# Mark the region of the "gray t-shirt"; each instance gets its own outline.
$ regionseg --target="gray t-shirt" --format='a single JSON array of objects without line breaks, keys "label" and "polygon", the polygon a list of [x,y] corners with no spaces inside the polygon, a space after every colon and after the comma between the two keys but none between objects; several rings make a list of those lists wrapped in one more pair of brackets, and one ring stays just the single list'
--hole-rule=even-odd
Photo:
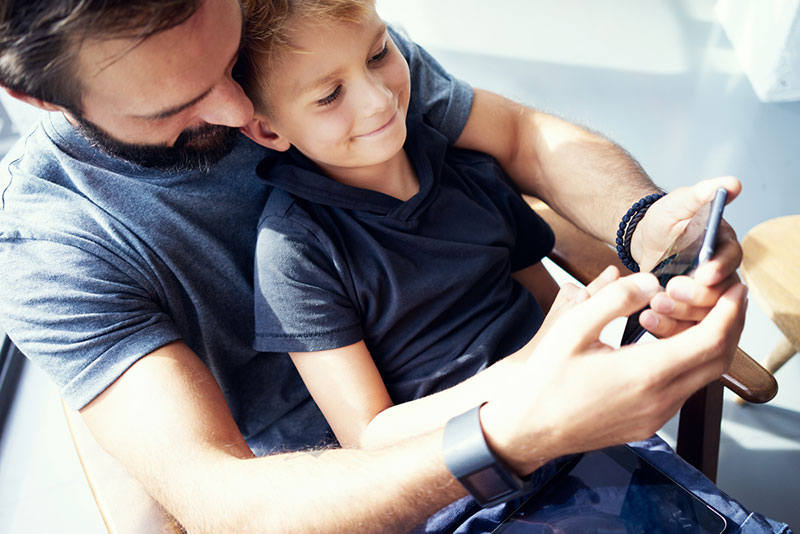
[{"label": "gray t-shirt", "polygon": [[[287,355],[266,354],[253,350],[253,261],[258,217],[271,190],[255,173],[256,165],[267,152],[241,135],[235,149],[208,173],[194,172],[167,175],[111,158],[91,146],[60,114],[50,114],[6,155],[0,166],[0,323],[20,349],[50,375],[71,407],[78,409],[91,401],[140,358],[171,341],[182,339],[205,362],[224,392],[236,422],[256,454],[319,444],[330,439],[328,427],[306,390]],[[472,91],[466,84],[450,77],[426,52],[393,31],[392,36],[409,62],[412,82],[411,108],[422,114],[452,142],[460,135],[472,104]]]}]

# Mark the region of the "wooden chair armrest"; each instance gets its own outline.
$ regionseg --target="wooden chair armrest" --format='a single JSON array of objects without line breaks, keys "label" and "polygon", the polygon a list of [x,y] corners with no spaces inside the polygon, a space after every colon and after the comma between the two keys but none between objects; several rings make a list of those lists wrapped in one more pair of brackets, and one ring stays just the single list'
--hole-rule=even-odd
[{"label": "wooden chair armrest", "polygon": [[778,384],[773,374],[761,365],[738,346],[733,361],[727,373],[720,378],[720,382],[745,400],[752,403],[765,403],[773,399],[778,391]]},{"label": "wooden chair armrest", "polygon": [[[586,284],[595,278],[609,265],[616,265],[623,274],[628,271],[620,262],[613,248],[581,230],[555,212],[546,204],[540,200],[532,197],[525,197],[535,212],[549,224],[556,236],[555,247],[548,257],[556,264],[581,283]],[[732,364],[728,371],[720,380],[724,385],[745,400],[755,403],[764,403],[774,398],[778,389],[777,382],[772,374],[738,347]]]},{"label": "wooden chair armrest", "polygon": [[125,469],[99,445],[89,431],[79,413],[69,408],[61,401],[71,436],[82,467],[98,508],[109,534],[136,534],[146,532],[165,534],[181,534],[186,532],[163,509]]}]

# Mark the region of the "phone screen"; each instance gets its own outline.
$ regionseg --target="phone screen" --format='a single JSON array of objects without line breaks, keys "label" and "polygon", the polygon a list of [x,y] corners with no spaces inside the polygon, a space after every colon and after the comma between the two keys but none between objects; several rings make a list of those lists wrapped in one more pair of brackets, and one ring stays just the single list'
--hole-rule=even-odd
[{"label": "phone screen", "polygon": [[[715,248],[718,231],[727,196],[727,190],[720,188],[711,202],[707,203],[697,212],[681,235],[670,245],[657,264],[651,271],[658,279],[661,286],[666,287],[667,283],[672,277],[680,275],[689,275],[702,263],[709,260],[713,254]],[[646,331],[639,323],[639,316],[646,307],[629,317],[622,335],[621,346],[636,342]]]},{"label": "phone screen", "polygon": [[578,455],[567,464],[536,493],[528,499],[495,530],[492,534],[554,534],[584,532],[615,534],[645,533],[650,534],[677,534],[687,532],[694,534],[723,534],[729,525],[723,515],[662,472],[627,446],[618,446]]}]

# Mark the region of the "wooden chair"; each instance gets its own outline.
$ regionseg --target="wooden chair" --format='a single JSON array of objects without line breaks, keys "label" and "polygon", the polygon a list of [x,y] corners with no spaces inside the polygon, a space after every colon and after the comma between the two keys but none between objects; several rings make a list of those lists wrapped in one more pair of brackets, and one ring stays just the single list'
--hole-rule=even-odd
[{"label": "wooden chair", "polygon": [[163,534],[185,534],[185,530],[153,499],[147,494],[142,486],[112,457],[96,442],[79,413],[70,409],[61,401],[69,429],[77,454],[100,514],[109,534],[140,534],[144,533]]},{"label": "wooden chair", "polygon": [[800,214],[768,220],[751,229],[742,240],[743,256],[741,271],[743,277],[755,299],[771,320],[777,325],[783,336],[764,361],[764,367],[773,374],[794,355],[800,351]]},{"label": "wooden chair", "polygon": [[[79,458],[108,531],[113,534],[151,532],[164,533],[177,533],[183,531],[124,469],[95,442],[78,413],[65,408],[66,417]],[[727,375],[717,382],[711,384],[691,397],[681,410],[679,427],[677,453],[714,480],[716,476],[720,431],[723,383],[749,402],[763,403],[774,397],[778,389],[774,377],[740,349]],[[608,264],[616,264],[624,272],[613,249],[576,228],[540,201],[530,199],[531,205],[552,227],[556,235],[556,246],[549,258],[583,284],[593,280]]]}]

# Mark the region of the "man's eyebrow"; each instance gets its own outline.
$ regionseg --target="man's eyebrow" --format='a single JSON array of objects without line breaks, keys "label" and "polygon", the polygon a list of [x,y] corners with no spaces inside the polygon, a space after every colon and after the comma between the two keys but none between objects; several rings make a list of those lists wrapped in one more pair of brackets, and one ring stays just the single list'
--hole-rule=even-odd
[{"label": "man's eyebrow", "polygon": [[138,118],[153,120],[164,119],[175,115],[186,109],[190,108],[208,96],[214,88],[212,87],[207,90],[197,97],[187,102],[165,110],[150,114],[138,116]]},{"label": "man's eyebrow", "polygon": [[[155,120],[168,118],[177,114],[193,106],[208,96],[215,87],[211,87],[197,97],[187,102],[155,113],[138,116],[138,118],[149,120]],[[234,55],[231,59],[230,64],[234,64],[244,46],[244,25],[243,23],[240,35],[239,45]]]},{"label": "man's eyebrow", "polygon": [[[295,94],[305,94],[328,83],[332,80],[336,78],[337,72],[330,72],[306,84],[300,85],[298,84],[295,88]],[[377,41],[384,35],[387,30],[386,24],[381,24],[373,39],[373,42]]]}]

